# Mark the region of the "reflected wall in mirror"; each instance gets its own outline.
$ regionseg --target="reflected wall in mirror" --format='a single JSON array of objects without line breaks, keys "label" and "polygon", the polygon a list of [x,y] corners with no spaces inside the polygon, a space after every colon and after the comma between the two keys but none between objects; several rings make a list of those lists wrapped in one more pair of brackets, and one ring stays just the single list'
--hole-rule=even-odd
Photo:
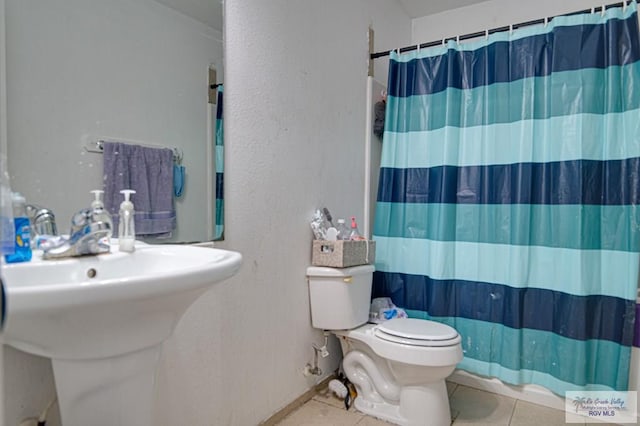
[{"label": "reflected wall in mirror", "polygon": [[186,174],[183,195],[175,200],[177,227],[170,238],[157,242],[184,242],[213,240],[215,221],[215,105],[208,104],[209,66],[217,68],[218,83],[222,81],[223,63],[221,3],[217,0],[54,0],[44,2],[35,0],[5,0],[6,35],[7,147],[12,189],[25,195],[28,202],[52,209],[56,216],[59,232],[68,233],[72,213],[91,204],[91,189],[103,189],[103,155],[84,150],[86,143],[102,138],[180,149]]}]

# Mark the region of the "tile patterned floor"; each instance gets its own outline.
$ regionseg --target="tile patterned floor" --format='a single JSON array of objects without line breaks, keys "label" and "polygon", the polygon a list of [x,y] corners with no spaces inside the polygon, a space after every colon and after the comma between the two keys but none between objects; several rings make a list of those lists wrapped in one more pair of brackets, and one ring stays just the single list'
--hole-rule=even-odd
[{"label": "tile patterned floor", "polygon": [[[450,400],[453,426],[470,425],[478,425],[497,426],[501,425],[518,426],[546,426],[565,425],[565,412],[502,396],[460,385],[447,383]],[[346,412],[342,401],[335,397],[329,390],[325,389],[319,393],[311,400],[282,420],[278,426],[388,426],[389,423],[367,416],[352,409]],[[575,426],[580,423],[570,423]],[[601,426],[606,423],[596,423]]]}]

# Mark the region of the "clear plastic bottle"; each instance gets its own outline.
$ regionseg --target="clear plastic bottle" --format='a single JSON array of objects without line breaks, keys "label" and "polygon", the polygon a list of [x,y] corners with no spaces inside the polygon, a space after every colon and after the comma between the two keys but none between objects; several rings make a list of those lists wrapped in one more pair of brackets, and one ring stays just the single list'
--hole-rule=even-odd
[{"label": "clear plastic bottle", "polygon": [[103,203],[102,198],[104,191],[100,190],[93,190],[89,192],[94,195],[95,199],[91,202],[92,214],[95,220],[107,223],[111,231],[109,235],[106,238],[106,243],[109,243],[110,238],[113,234],[113,224],[111,216],[105,208]]},{"label": "clear plastic bottle", "polygon": [[124,196],[124,201],[120,204],[119,219],[119,229],[118,238],[119,250],[125,252],[133,252],[135,249],[135,239],[134,216],[134,206],[130,199],[130,195],[135,193],[137,191],[131,190],[122,190],[120,191]]},{"label": "clear plastic bottle", "polygon": [[351,240],[364,240],[364,238],[360,233],[358,229],[356,220],[355,216],[351,216],[351,228],[349,236],[350,241]]},{"label": "clear plastic bottle", "polygon": [[9,182],[9,176],[7,170],[7,164],[5,154],[0,154],[0,243],[0,253],[6,255],[15,253],[15,228],[13,216],[12,194]]},{"label": "clear plastic bottle", "polygon": [[14,222],[15,238],[14,253],[5,255],[6,263],[13,263],[30,261],[32,257],[32,251],[30,245],[30,223],[26,211],[26,200],[20,193],[13,193],[12,198]]},{"label": "clear plastic bottle", "polygon": [[350,230],[347,226],[344,219],[338,219],[337,222],[338,240],[349,240],[350,236]]}]

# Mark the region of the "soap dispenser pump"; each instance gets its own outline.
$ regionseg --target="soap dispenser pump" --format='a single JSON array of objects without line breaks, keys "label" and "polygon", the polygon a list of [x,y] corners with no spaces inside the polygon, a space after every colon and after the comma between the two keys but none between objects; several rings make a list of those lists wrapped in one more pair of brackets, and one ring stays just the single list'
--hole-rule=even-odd
[{"label": "soap dispenser pump", "polygon": [[94,217],[94,220],[100,221],[108,224],[111,231],[107,238],[110,238],[113,234],[113,224],[111,216],[105,208],[103,203],[102,198],[104,191],[100,190],[93,190],[89,192],[94,195],[95,199],[91,202],[91,211]]},{"label": "soap dispenser pump", "polygon": [[131,190],[121,190],[120,193],[124,194],[124,201],[121,203],[119,213],[119,231],[118,236],[119,242],[119,251],[132,252],[135,250],[135,239],[134,216],[134,206],[130,199],[130,195],[135,193],[137,191]]}]

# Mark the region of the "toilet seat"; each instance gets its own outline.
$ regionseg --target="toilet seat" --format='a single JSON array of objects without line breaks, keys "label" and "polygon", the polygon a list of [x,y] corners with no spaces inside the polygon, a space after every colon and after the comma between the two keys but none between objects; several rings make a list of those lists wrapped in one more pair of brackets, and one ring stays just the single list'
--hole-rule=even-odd
[{"label": "toilet seat", "polygon": [[449,346],[459,344],[461,339],[457,331],[448,325],[431,321],[412,318],[395,318],[380,324],[374,328],[374,335],[379,338],[388,341],[396,343],[414,346],[437,347]]}]

